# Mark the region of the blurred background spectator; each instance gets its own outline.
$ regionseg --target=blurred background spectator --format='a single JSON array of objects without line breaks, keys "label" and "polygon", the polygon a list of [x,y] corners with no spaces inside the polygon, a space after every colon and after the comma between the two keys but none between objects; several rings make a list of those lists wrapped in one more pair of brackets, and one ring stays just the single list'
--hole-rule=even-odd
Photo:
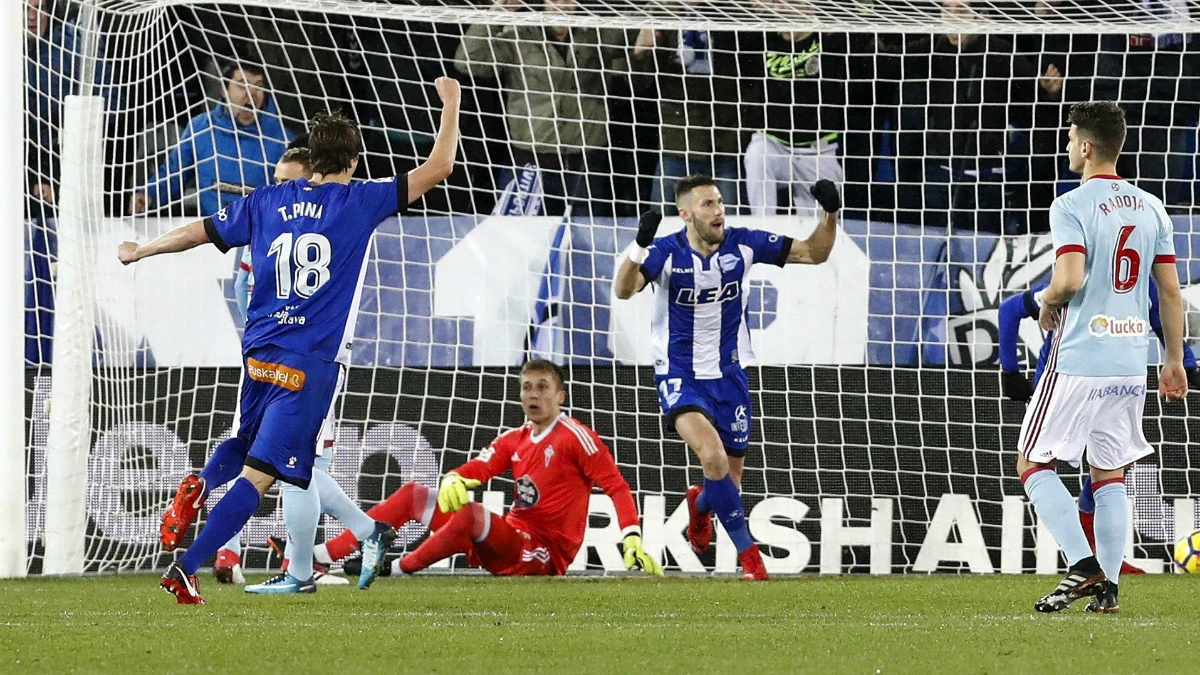
[{"label": "blurred background spectator", "polygon": [[[1136,179],[1138,186],[1158,196],[1171,205],[1191,204],[1194,196],[1190,181],[1195,163],[1195,138],[1200,96],[1200,44],[1196,44],[1193,35],[1180,33],[1102,35],[1096,63],[1095,98],[1118,101],[1126,111],[1128,134],[1118,168],[1124,178]],[[1185,20],[1189,11],[1188,3],[1177,0],[1145,0],[1138,9],[1151,17],[1173,22]]]},{"label": "blurred background spectator", "polygon": [[[496,80],[504,93],[504,107],[512,150],[512,162],[494,162],[506,167],[497,175],[497,188],[503,188],[515,175],[514,168],[531,163],[540,168],[548,213],[559,214],[569,200],[576,214],[611,215],[613,194],[608,149],[608,104],[606,97],[608,82],[618,68],[627,64],[628,37],[624,31],[558,26],[502,26],[474,25],[467,30],[454,59],[457,70],[478,80]],[[547,14],[547,24],[553,24],[553,14],[575,11],[576,0],[546,0],[540,9]],[[515,0],[497,0],[495,11],[523,11],[525,4]]]},{"label": "blurred background spectator", "polygon": [[808,188],[819,179],[828,179],[840,185],[844,180],[839,155],[841,136],[845,129],[848,42],[846,34],[772,32],[761,36],[761,42],[752,48],[758,58],[744,85],[758,91],[765,106],[763,128],[752,135],[745,152],[746,190],[751,212],[756,215],[774,215],[778,203],[777,190],[782,187],[788,191],[798,212],[809,215],[815,212],[816,203]]},{"label": "blurred background spectator", "polygon": [[131,199],[130,210],[137,213],[174,204],[183,197],[185,188],[194,186],[198,195],[200,215],[211,215],[256,187],[270,184],[274,165],[282,155],[293,136],[282,123],[274,100],[268,90],[263,69],[248,63],[232,63],[223,70],[225,100],[214,109],[191,118],[179,140],[144,191],[135,193]]},{"label": "blurred background spectator", "polygon": [[[1028,193],[1029,165],[1045,161],[1048,167],[1035,170],[1040,175],[1053,174],[1058,155],[1042,152],[1017,158],[1009,156],[1010,129],[1032,129],[1035,106],[1059,101],[1063,83],[1058,67],[1051,63],[1042,73],[1035,63],[1016,53],[1012,42],[1004,36],[962,33],[937,35],[912,41],[906,49],[902,71],[898,172],[898,216],[900,221],[989,233],[1026,231],[1028,209],[1047,210],[1050,203],[1030,205]],[[967,0],[944,0],[945,11],[966,22],[979,18]]]},{"label": "blurred background spectator", "polygon": [[739,76],[753,72],[753,63],[759,56],[740,46],[739,41],[745,34],[699,30],[660,31],[645,29],[638,34],[630,60],[634,91],[636,96],[658,102],[656,134],[659,143],[650,184],[649,203],[668,215],[676,214],[674,191],[678,179],[691,174],[706,174],[715,178],[730,213],[737,213],[742,200],[739,180],[741,152],[750,131],[761,123],[761,114],[750,103]]}]

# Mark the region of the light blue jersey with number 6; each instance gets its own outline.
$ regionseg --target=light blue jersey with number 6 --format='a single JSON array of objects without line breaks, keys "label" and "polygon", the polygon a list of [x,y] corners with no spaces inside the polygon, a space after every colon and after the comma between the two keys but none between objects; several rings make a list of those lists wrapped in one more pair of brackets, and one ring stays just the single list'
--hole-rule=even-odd
[{"label": "light blue jersey with number 6", "polygon": [[270,345],[333,362],[348,364],[365,270],[367,248],[376,226],[389,217],[403,211],[408,205],[407,179],[393,177],[344,185],[333,183],[311,185],[305,178],[258,189],[203,221],[209,238],[223,252],[233,247],[249,245],[255,280],[249,303],[242,351]]},{"label": "light blue jersey with number 6", "polygon": [[1050,210],[1051,235],[1058,256],[1074,251],[1086,254],[1086,276],[1082,287],[1063,310],[1063,327],[1057,334],[1047,359],[1046,371],[1083,376],[1130,376],[1146,374],[1150,333],[1148,288],[1154,263],[1175,263],[1173,226],[1159,199],[1115,175],[1097,175],[1054,201]]}]

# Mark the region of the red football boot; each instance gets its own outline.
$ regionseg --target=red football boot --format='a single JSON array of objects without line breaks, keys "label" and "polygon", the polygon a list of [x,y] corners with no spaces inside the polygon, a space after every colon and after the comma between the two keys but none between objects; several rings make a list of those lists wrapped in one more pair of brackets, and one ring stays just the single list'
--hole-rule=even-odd
[{"label": "red football boot", "polygon": [[212,571],[214,577],[222,584],[242,584],[246,583],[240,564],[240,556],[230,549],[222,548],[218,551]]},{"label": "red football boot", "polygon": [[198,584],[195,575],[187,575],[179,562],[172,562],[160,582],[160,587],[167,592],[175,596],[178,604],[206,604],[198,591]]},{"label": "red football boot", "polygon": [[769,579],[759,548],[755,545],[743,551],[738,554],[739,563],[742,568],[742,579],[748,581],[761,581]]},{"label": "red football boot", "polygon": [[160,533],[160,541],[164,551],[173,551],[178,547],[187,531],[193,523],[205,501],[203,480],[196,475],[188,475],[181,482],[171,506],[161,518]]},{"label": "red football boot", "polygon": [[696,502],[703,488],[697,486],[690,486],[686,492],[686,498],[689,516],[687,535],[689,542],[695,552],[702,553],[708,549],[714,534],[714,527],[712,521],[711,513],[699,513]]}]

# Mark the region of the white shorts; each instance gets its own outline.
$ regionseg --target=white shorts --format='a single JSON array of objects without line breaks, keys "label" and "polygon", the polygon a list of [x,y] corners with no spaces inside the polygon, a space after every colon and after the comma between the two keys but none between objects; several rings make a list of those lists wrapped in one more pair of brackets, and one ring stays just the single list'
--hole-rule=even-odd
[{"label": "white shorts", "polygon": [[1024,418],[1018,443],[1018,451],[1031,462],[1041,464],[1059,459],[1077,467],[1086,452],[1089,465],[1102,470],[1116,470],[1154,453],[1143,433],[1142,422],[1146,392],[1146,376],[1094,377],[1046,372],[1039,382]]}]

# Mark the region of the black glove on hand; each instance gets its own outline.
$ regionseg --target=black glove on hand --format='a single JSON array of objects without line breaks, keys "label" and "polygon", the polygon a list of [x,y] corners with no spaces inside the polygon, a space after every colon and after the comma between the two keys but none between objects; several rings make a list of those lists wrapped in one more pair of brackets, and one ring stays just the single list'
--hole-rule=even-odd
[{"label": "black glove on hand", "polygon": [[827,213],[835,213],[839,211],[841,207],[841,201],[839,193],[835,184],[831,181],[827,179],[820,179],[810,187],[809,191]]},{"label": "black glove on hand", "polygon": [[640,215],[638,232],[635,240],[637,245],[643,248],[650,246],[654,242],[658,227],[662,219],[662,214],[654,210],[648,210]]},{"label": "black glove on hand", "polygon": [[1186,376],[1189,388],[1192,391],[1200,391],[1200,368],[1191,368],[1186,370]]},{"label": "black glove on hand", "polygon": [[1017,401],[1028,402],[1032,397],[1034,390],[1026,377],[1022,372],[1015,371],[1013,372],[1002,372],[1001,382],[1003,395],[1012,400]]}]

